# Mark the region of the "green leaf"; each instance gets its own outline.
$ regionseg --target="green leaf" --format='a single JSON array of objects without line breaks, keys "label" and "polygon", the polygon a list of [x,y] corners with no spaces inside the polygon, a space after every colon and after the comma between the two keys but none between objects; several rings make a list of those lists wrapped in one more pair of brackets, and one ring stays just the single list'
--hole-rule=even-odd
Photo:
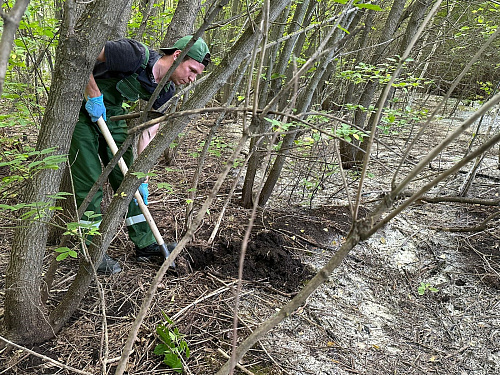
[{"label": "green leaf", "polygon": [[166,353],[163,361],[165,364],[173,369],[177,372],[182,372],[182,363],[180,359],[176,354],[172,353]]},{"label": "green leaf", "polygon": [[0,204],[0,209],[8,209],[12,211],[16,210],[17,209],[13,206],[8,205],[4,204]]},{"label": "green leaf", "polygon": [[67,258],[69,254],[67,251],[66,253],[62,253],[56,257],[57,262],[58,261],[61,261]]},{"label": "green leaf", "polygon": [[58,247],[60,248],[57,248],[53,251],[60,253],[64,253],[72,251],[67,247]]},{"label": "green leaf", "polygon": [[73,250],[70,250],[68,253],[70,257],[75,258],[79,257],[78,256],[77,252]]},{"label": "green leaf", "polygon": [[283,74],[273,73],[272,72],[271,79],[283,78],[287,77]]},{"label": "green leaf", "polygon": [[167,314],[166,313],[162,311],[164,317],[167,322],[168,323],[172,325],[173,324],[174,324],[173,320],[169,318]]},{"label": "green leaf", "polygon": [[384,10],[379,6],[374,4],[355,4],[353,5],[359,8],[363,8],[376,11],[380,11]]},{"label": "green leaf", "polygon": [[167,332],[165,332],[166,328],[162,325],[157,327],[156,331],[160,338],[165,344],[170,346],[171,343],[169,335],[167,329]]},{"label": "green leaf", "polygon": [[159,355],[163,355],[170,350],[165,344],[161,343],[156,346],[154,350],[154,354]]},{"label": "green leaf", "polygon": [[171,341],[175,342],[178,336],[176,333],[176,332],[169,331],[169,334]]},{"label": "green leaf", "polygon": [[337,25],[338,28],[343,31],[347,34],[350,34],[350,32],[346,29],[342,27],[339,25]]}]

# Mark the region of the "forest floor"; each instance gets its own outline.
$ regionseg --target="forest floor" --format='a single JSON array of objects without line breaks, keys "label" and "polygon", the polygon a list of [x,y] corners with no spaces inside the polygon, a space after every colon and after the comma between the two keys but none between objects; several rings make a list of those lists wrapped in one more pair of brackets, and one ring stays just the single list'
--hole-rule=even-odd
[{"label": "forest floor", "polygon": [[[499,208],[448,203],[433,204],[422,201],[414,204],[372,237],[356,246],[332,276],[299,309],[262,339],[241,361],[247,372],[237,369],[236,374],[321,374],[326,375],[433,374],[488,375],[500,373],[500,228],[497,218],[486,229],[470,232],[449,232],[448,228],[476,225]],[[140,330],[127,374],[174,374],[153,351],[158,342],[155,329],[163,321],[162,312],[171,317],[189,345],[191,356],[185,363],[185,374],[214,374],[226,360],[222,352],[230,354],[233,331],[234,286],[236,282],[240,249],[251,211],[239,206],[239,194],[232,198],[213,243],[208,241],[230,188],[229,183],[224,186],[195,238],[181,255],[192,268],[187,272],[169,271],[161,284],[150,311]],[[289,199],[290,185],[278,189],[269,206],[258,211],[247,252],[239,312],[238,337],[239,342],[291,299],[304,284],[325,264],[342,242],[350,226],[350,213],[338,181],[328,180],[312,202],[308,200],[307,189],[296,187],[295,195]],[[102,373],[101,357],[109,358],[108,371],[112,373],[142,300],[159,266],[136,262],[132,246],[122,226],[107,253],[120,261],[123,271],[117,275],[99,277],[105,296],[108,335],[107,352],[102,327],[103,320],[96,284],[92,284],[80,308],[71,321],[54,339],[30,349],[93,375]],[[149,205],[162,234],[170,241],[179,240],[184,230],[186,192],[195,167],[193,156],[213,119],[205,118],[190,128],[170,167],[161,159],[156,169]],[[0,353],[0,375],[71,374],[47,361],[20,350]],[[497,199],[500,193],[497,150],[487,156],[469,195],[486,199]],[[61,263],[49,301],[49,308],[55,305],[75,277],[77,260],[67,260]],[[0,218],[0,306],[3,306],[5,276],[12,235],[5,218]],[[388,187],[384,169],[375,168],[365,194],[363,206],[367,211]],[[205,165],[197,195],[202,198],[211,187],[224,160],[214,152]],[[430,135],[417,144],[413,160],[418,161],[453,125],[447,120],[435,124]],[[447,166],[459,157],[471,136],[472,130],[426,171],[430,174]],[[462,174],[452,178],[432,193],[436,195],[455,194],[466,175]],[[387,151],[381,149],[375,157],[391,170],[397,166]],[[154,188],[155,182],[170,182],[173,190]],[[390,140],[404,144],[405,137],[391,136]],[[292,181],[297,171],[291,166],[288,178]],[[421,294],[417,291],[422,282],[428,287]],[[224,137],[231,132],[223,128]]]}]

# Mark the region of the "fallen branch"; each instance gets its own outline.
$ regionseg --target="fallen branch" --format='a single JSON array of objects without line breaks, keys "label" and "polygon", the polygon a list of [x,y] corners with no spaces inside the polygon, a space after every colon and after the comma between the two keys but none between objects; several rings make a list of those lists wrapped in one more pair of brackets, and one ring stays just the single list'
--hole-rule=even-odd
[{"label": "fallen branch", "polygon": [[[437,197],[421,196],[416,200],[431,203],[440,203],[444,202],[451,203],[459,203],[475,205],[492,206],[496,206],[500,205],[500,199],[495,199],[491,200],[485,199],[470,198],[457,196],[447,196]],[[401,196],[407,197],[411,197],[415,192],[408,191],[401,194]]]},{"label": "fallen branch", "polygon": [[479,224],[475,226],[469,227],[429,227],[432,229],[448,232],[479,232],[488,229],[487,225],[490,221],[499,216],[500,216],[500,212],[495,212],[497,213],[492,214],[489,216]]},{"label": "fallen branch", "polygon": [[7,344],[24,351],[30,354],[40,358],[46,361],[51,363],[60,368],[68,370],[78,374],[89,375],[93,375],[92,373],[86,372],[72,367],[64,364],[53,359],[31,350],[25,347],[19,345],[1,336],[0,335],[0,340],[1,340]]}]

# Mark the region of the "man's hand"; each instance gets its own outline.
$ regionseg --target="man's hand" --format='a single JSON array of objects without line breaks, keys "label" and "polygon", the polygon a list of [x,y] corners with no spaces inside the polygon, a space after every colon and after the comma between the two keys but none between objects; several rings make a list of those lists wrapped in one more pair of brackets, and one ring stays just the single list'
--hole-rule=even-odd
[{"label": "man's hand", "polygon": [[93,122],[97,122],[98,119],[102,116],[105,121],[106,121],[106,109],[103,100],[103,95],[101,94],[100,96],[94,97],[93,98],[89,97],[86,102],[85,107],[91,118],[92,123]]},{"label": "man's hand", "polygon": [[144,203],[147,205],[148,205],[148,195],[149,197],[148,183],[144,182],[146,183],[141,183],[141,184],[138,189],[143,198]]}]

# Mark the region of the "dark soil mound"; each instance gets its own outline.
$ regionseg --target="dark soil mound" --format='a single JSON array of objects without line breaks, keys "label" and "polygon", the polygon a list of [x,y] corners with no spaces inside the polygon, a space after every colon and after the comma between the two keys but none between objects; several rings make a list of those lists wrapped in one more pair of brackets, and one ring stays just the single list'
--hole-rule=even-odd
[{"label": "dark soil mound", "polygon": [[[255,235],[249,242],[247,249],[244,266],[243,279],[251,281],[268,281],[274,288],[288,292],[296,291],[304,280],[312,275],[311,270],[298,259],[284,246],[285,242],[282,236],[276,233],[268,231],[264,231]],[[192,268],[196,270],[201,270],[211,266],[225,276],[237,277],[238,273],[241,245],[241,241],[228,243],[220,243],[213,248],[189,247],[188,251]]]}]

